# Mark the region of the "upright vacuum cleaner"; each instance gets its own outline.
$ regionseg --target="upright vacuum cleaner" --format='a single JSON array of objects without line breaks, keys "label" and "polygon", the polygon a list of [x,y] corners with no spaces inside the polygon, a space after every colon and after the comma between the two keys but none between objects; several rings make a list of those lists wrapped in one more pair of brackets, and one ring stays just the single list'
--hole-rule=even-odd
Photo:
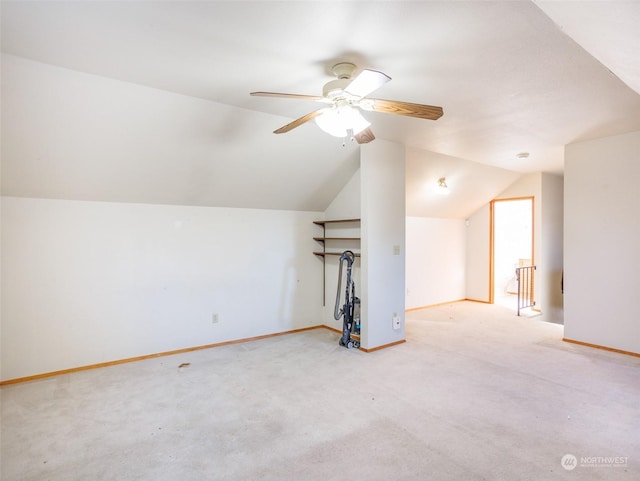
[{"label": "upright vacuum cleaner", "polygon": [[[339,344],[349,349],[360,347],[360,342],[351,338],[351,333],[360,334],[360,299],[355,296],[355,285],[352,279],[352,268],[355,258],[353,251],[348,250],[343,252],[339,260],[339,275],[338,279],[336,301],[334,311],[334,317],[336,321],[343,317],[343,323],[342,336],[339,341]],[[340,309],[341,285],[343,274],[343,266],[346,261],[347,266],[346,275],[345,297],[343,306]]]}]

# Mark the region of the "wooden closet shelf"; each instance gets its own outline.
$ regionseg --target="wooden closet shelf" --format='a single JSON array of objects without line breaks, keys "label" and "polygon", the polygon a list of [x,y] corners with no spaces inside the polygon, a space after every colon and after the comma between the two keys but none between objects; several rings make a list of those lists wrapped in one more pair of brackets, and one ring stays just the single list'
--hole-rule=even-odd
[{"label": "wooden closet shelf", "polygon": [[358,241],[362,239],[359,237],[314,237],[313,239],[317,241],[334,240]]},{"label": "wooden closet shelf", "polygon": [[313,221],[314,224],[318,225],[322,225],[336,223],[360,222],[360,219],[337,219],[335,220],[329,220]]}]

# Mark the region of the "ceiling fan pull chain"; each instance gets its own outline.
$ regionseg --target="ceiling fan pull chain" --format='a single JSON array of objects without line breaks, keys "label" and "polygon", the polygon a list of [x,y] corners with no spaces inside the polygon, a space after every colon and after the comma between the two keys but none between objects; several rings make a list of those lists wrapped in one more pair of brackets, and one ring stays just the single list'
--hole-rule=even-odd
[{"label": "ceiling fan pull chain", "polygon": [[351,142],[354,142],[356,140],[353,131],[353,129],[347,129],[347,134],[342,140],[342,147],[346,147],[346,139],[349,138]]}]

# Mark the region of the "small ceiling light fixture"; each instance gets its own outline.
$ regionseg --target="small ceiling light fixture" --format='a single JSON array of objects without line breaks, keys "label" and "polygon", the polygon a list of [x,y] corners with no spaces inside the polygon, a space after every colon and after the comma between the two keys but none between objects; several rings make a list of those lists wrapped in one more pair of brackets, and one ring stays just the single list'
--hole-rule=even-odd
[{"label": "small ceiling light fixture", "polygon": [[447,186],[445,177],[442,177],[438,179],[438,192],[443,195],[447,195],[449,194],[448,185]]},{"label": "small ceiling light fixture", "polygon": [[516,155],[516,157],[519,159],[525,159],[529,157],[529,152],[521,152]]}]

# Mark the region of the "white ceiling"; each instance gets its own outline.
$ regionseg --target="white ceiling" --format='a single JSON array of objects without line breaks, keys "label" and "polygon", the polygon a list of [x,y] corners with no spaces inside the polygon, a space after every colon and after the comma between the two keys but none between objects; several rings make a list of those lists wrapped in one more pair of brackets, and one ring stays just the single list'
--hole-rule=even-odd
[{"label": "white ceiling", "polygon": [[[253,197],[241,184],[225,193],[226,202],[210,193],[195,195],[188,181],[166,198],[167,179],[177,176],[169,162],[166,169],[139,155],[140,169],[155,169],[142,199],[107,194],[101,199],[322,210],[356,167],[356,146],[340,147],[340,140],[325,135],[312,122],[279,137],[269,132],[318,107],[306,101],[249,97],[249,92],[258,90],[318,95],[330,77],[330,67],[341,60],[387,73],[393,80],[375,92],[375,97],[443,106],[445,116],[434,122],[387,114],[367,113],[376,137],[405,144],[411,152],[434,151],[433,161],[451,158],[464,173],[459,191],[498,194],[514,177],[501,171],[562,173],[564,145],[575,141],[640,130],[640,2],[473,1],[385,2],[177,2],[2,1],[2,51],[11,55],[100,76],[172,92],[236,108],[233,116],[249,120],[235,123],[243,143],[243,180],[260,194]],[[14,195],[39,194],[18,164],[24,161],[18,148],[3,156],[3,192]],[[295,184],[295,193],[270,202],[268,189],[258,189],[265,173],[256,164],[276,166],[286,158],[303,163],[310,174],[282,166],[277,177],[269,181],[277,192]],[[408,165],[408,192],[425,179],[419,161]],[[224,158],[182,159],[202,171],[217,169]],[[441,216],[424,197],[412,206],[415,214]],[[448,196],[450,216],[466,217],[470,203],[455,205],[455,195]],[[39,195],[65,197],[63,188]],[[531,153],[527,159],[516,158],[519,152]],[[430,162],[430,155],[412,156]],[[238,171],[228,181],[238,182]],[[330,155],[330,168],[322,171]]]}]

